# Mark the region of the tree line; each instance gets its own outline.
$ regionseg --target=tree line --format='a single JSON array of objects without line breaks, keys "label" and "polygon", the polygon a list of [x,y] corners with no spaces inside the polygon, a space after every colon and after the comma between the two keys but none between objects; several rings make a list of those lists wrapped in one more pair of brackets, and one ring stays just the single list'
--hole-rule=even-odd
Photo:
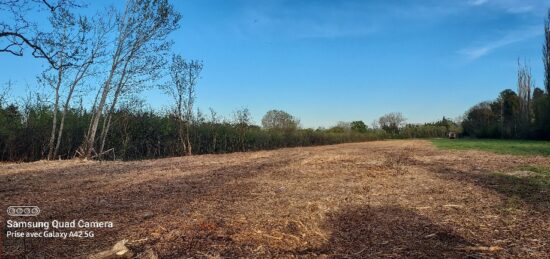
[{"label": "tree line", "polygon": [[[191,120],[184,123],[182,132],[182,121],[178,114],[170,111],[160,112],[144,108],[143,101],[124,101],[111,114],[112,123],[109,136],[105,140],[105,145],[111,151],[98,157],[102,159],[121,159],[126,160],[156,158],[197,154],[223,153],[270,149],[285,147],[320,145],[383,139],[388,137],[385,133],[373,130],[362,131],[332,127],[328,129],[302,129],[296,124],[289,126],[288,117],[272,117],[272,113],[283,112],[276,110],[270,111],[264,116],[262,126],[254,125],[251,120],[250,112],[246,109],[237,110],[231,118],[221,118],[212,109],[208,115],[195,111]],[[20,105],[13,103],[0,105],[0,161],[32,161],[48,158],[50,133],[53,114],[51,105],[38,97],[28,98]],[[54,159],[69,159],[77,156],[82,141],[89,129],[89,122],[94,116],[93,111],[80,106],[70,108],[65,115],[65,127],[57,155]]]},{"label": "tree line", "polygon": [[[404,124],[405,118],[399,113],[391,113],[383,116],[369,127],[362,121],[340,122],[330,128],[302,128],[297,118],[282,110],[269,110],[261,120],[261,125],[254,125],[250,112],[247,108],[236,110],[230,118],[223,118],[210,108],[208,114],[196,109],[186,115],[176,110],[158,111],[146,107],[144,100],[136,98],[124,99],[111,113],[110,133],[105,139],[104,144],[110,151],[95,158],[128,160],[158,158],[196,154],[210,154],[260,150],[288,147],[321,145],[395,138],[422,138],[445,137],[448,132],[456,130],[458,124],[445,118],[434,123],[418,124]],[[5,88],[0,93],[0,161],[33,161],[48,158],[53,117],[52,105],[49,99],[39,94],[30,95],[20,102],[10,102]],[[70,106],[64,114],[64,132],[54,159],[69,159],[80,156],[78,152],[90,126],[89,122],[94,117],[93,110],[84,107],[80,101],[75,107]]]},{"label": "tree line", "polygon": [[[12,1],[0,0],[0,10],[4,15],[0,21],[0,54],[21,56],[28,52],[38,61],[45,61],[46,68],[38,77],[37,83],[46,89],[46,95],[35,92],[16,102],[10,94],[13,86],[10,82],[0,87],[0,161],[32,161],[42,159],[67,159],[75,157],[90,159],[139,159],[211,153],[220,153],[300,146],[318,145],[391,138],[419,138],[446,137],[449,132],[459,132],[472,137],[531,138],[550,138],[549,70],[550,66],[550,23],[546,20],[543,52],[545,69],[545,90],[534,87],[530,70],[525,64],[520,64],[518,74],[518,91],[504,90],[497,100],[476,105],[467,112],[463,122],[452,121],[446,118],[432,123],[408,124],[401,113],[390,113],[378,118],[369,128],[363,121],[341,122],[331,128],[304,129],[297,118],[281,110],[269,110],[261,121],[261,126],[253,123],[248,108],[235,111],[232,118],[220,118],[213,109],[207,115],[195,107],[196,90],[203,67],[202,61],[187,59],[170,49],[174,43],[169,37],[170,33],[178,29],[181,16],[167,0],[127,0],[122,8],[109,7],[92,16],[78,15],[76,11],[86,6],[74,0],[46,0]],[[139,96],[142,91],[150,88],[162,89],[172,100],[171,109],[163,111],[149,110]],[[48,15],[47,27],[33,20],[32,12],[44,12]]]},{"label": "tree line", "polygon": [[[261,120],[262,126],[253,125],[248,109],[237,110],[231,119],[222,119],[212,109],[208,116],[195,108],[195,91],[204,64],[199,60],[190,60],[170,50],[174,42],[167,37],[179,27],[181,16],[167,0],[127,0],[122,8],[109,7],[90,16],[76,14],[85,5],[75,0],[46,0],[12,1],[0,0],[0,11],[5,14],[0,21],[0,50],[3,54],[21,56],[28,52],[39,61],[44,60],[47,68],[38,76],[38,83],[46,89],[46,95],[36,92],[17,102],[8,97],[13,85],[8,82],[0,92],[0,160],[19,161],[31,161],[41,159],[66,159],[76,157],[91,159],[137,159],[211,153],[221,153],[298,146],[317,145],[400,137],[392,118],[381,122],[382,128],[369,128],[361,121],[342,123],[327,129],[303,129],[295,117],[281,110],[270,110]],[[163,112],[143,108],[146,104],[140,98],[140,91],[153,87],[162,89],[172,100],[172,109]],[[35,11],[47,14],[48,22],[33,20]],[[87,106],[84,100],[92,100],[91,106]],[[413,135],[430,135],[426,132]]]},{"label": "tree line", "polygon": [[495,100],[487,101],[477,104],[468,110],[462,123],[464,135],[479,138],[505,138],[528,139],[539,139],[550,140],[550,134],[550,19],[550,8],[544,27],[544,42],[542,48],[542,59],[544,67],[544,89],[535,86],[531,70],[527,64],[518,61],[517,86],[517,90],[507,89],[502,91]]}]

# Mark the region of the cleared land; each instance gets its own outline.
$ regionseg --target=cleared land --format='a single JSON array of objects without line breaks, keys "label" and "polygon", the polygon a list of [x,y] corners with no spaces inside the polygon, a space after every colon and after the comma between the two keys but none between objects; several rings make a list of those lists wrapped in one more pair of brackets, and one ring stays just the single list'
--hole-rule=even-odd
[{"label": "cleared land", "polygon": [[[0,165],[0,201],[3,209],[10,205],[38,205],[42,211],[36,220],[68,220],[77,219],[114,221],[114,229],[96,230],[94,239],[3,239],[6,255],[35,257],[39,255],[63,257],[83,256],[108,248],[119,240],[128,239],[130,248],[138,254],[150,248],[163,258],[224,256],[267,257],[421,257],[462,257],[471,255],[477,258],[485,256],[510,257],[548,257],[550,253],[550,190],[548,178],[550,157],[504,155],[472,150],[439,150],[428,141],[384,141],[220,155],[211,155],[130,162],[95,162],[63,161]],[[6,222],[6,214],[2,213],[2,222]]]}]

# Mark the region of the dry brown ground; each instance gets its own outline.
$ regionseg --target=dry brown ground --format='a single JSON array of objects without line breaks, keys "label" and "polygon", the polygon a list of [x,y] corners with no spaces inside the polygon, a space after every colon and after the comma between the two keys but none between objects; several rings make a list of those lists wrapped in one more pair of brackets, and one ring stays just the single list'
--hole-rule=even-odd
[{"label": "dry brown ground", "polygon": [[122,238],[130,240],[130,248],[139,253],[152,248],[161,258],[198,257],[370,257],[452,258],[525,257],[550,258],[550,191],[533,185],[520,176],[513,178],[495,177],[491,172],[514,172],[520,165],[550,165],[550,158],[500,155],[477,151],[440,151],[426,141],[380,141],[372,142],[218,155],[210,155],[131,162],[96,162],[62,161],[0,165],[0,194],[2,225],[7,221],[5,209],[10,205],[38,205],[42,211],[37,220],[67,219],[114,220],[115,228],[108,230],[97,230],[93,239],[4,239],[6,255],[37,257],[71,257],[87,255],[109,247]]}]

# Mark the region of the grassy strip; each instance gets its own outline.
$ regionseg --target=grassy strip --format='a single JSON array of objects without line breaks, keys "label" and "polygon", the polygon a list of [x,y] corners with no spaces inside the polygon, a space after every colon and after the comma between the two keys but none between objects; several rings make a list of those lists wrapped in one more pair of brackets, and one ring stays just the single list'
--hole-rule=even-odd
[{"label": "grassy strip", "polygon": [[517,170],[521,172],[529,172],[532,174],[524,175],[514,175],[513,172],[497,172],[487,175],[485,180],[489,182],[493,188],[509,197],[506,207],[510,208],[514,208],[518,206],[517,202],[518,198],[523,200],[546,212],[550,210],[550,166],[533,166],[531,165],[520,167]]},{"label": "grassy strip", "polygon": [[550,142],[548,141],[515,140],[472,139],[433,139],[432,142],[436,147],[443,149],[457,149],[461,150],[474,149],[493,152],[501,154],[524,155],[535,155],[550,156]]},{"label": "grassy strip", "polygon": [[532,176],[528,177],[529,181],[531,181],[533,184],[538,186],[548,192],[550,189],[550,166],[540,166],[528,165],[530,166],[526,166],[519,168],[526,171],[528,171],[536,173]]}]

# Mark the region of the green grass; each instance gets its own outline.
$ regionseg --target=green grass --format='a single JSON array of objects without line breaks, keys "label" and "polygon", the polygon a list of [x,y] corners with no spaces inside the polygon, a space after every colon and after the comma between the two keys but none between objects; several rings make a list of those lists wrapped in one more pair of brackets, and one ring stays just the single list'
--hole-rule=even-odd
[{"label": "green grass", "polygon": [[522,171],[528,171],[534,174],[523,176],[517,176],[511,175],[505,172],[498,172],[487,175],[485,180],[489,183],[491,187],[502,193],[507,195],[509,198],[506,203],[507,209],[513,209],[518,207],[517,199],[521,199],[531,204],[544,211],[550,211],[550,166],[538,166],[529,165],[518,167],[517,170]]},{"label": "green grass", "polygon": [[527,178],[535,185],[537,185],[541,187],[541,189],[545,189],[548,192],[550,189],[550,166],[527,165],[527,166],[520,167],[519,169],[532,172],[535,173],[535,174]]},{"label": "green grass", "polygon": [[432,142],[436,147],[443,149],[457,149],[462,150],[473,149],[493,152],[501,154],[524,155],[535,155],[550,156],[550,141],[513,140],[509,140],[465,139],[433,139]]}]

